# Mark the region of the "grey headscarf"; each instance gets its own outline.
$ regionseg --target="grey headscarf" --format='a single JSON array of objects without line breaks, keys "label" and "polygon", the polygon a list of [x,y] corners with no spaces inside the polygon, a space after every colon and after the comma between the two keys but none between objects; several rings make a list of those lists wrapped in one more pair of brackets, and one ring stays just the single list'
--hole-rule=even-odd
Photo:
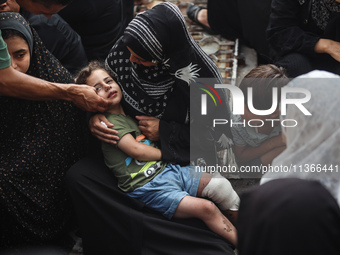
[{"label": "grey headscarf", "polygon": [[29,48],[31,56],[32,56],[33,48],[33,35],[28,23],[27,22],[19,13],[9,12],[2,12],[4,13],[0,13],[0,29],[3,30],[8,29],[12,29],[17,31],[21,33],[25,38],[29,46]]}]

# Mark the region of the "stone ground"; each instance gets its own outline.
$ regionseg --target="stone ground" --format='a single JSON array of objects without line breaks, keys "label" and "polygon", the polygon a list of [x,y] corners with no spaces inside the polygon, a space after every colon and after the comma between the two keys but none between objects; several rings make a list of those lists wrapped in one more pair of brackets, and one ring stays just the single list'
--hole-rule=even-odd
[{"label": "stone ground", "polygon": [[[240,81],[252,68],[256,67],[257,63],[257,57],[255,51],[243,45],[238,45],[238,49],[233,48],[234,45],[232,41],[227,40],[227,44],[231,43],[232,46],[230,50],[234,52],[229,56],[232,60],[236,57],[237,61],[231,61],[230,64],[228,60],[221,63],[228,62],[230,65],[226,67],[226,71],[221,74],[226,78],[235,78],[235,85],[238,85]],[[259,178],[242,178],[238,176],[232,176],[229,179],[237,193],[240,194],[244,191],[259,184]],[[175,0],[174,3],[179,3],[184,16],[186,17],[186,9],[187,3],[193,3],[202,5],[206,5],[206,0],[187,0],[177,1]],[[216,38],[220,43],[222,39],[215,35],[210,35],[203,31],[198,27],[194,25],[186,18],[189,23],[189,29],[198,29],[199,32],[195,31],[190,31],[196,35],[200,34],[199,36],[203,34],[203,39],[206,39],[206,37],[211,37]],[[73,250],[68,255],[82,255],[82,248],[81,239],[78,237],[78,241]],[[213,43],[209,45],[204,44],[202,48],[210,52],[214,50],[215,45],[213,40],[209,41]],[[144,6],[151,7],[155,4],[159,3],[164,1],[157,1],[145,0]],[[232,55],[236,53],[236,56]],[[237,251],[234,252],[237,255]]]}]

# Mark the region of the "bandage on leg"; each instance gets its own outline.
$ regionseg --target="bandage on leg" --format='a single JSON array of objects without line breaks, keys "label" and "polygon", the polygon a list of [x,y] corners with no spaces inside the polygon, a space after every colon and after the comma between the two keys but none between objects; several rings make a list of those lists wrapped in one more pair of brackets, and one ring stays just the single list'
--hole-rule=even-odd
[{"label": "bandage on leg", "polygon": [[217,204],[222,211],[227,210],[238,210],[240,201],[239,197],[231,185],[231,183],[217,172],[216,171],[207,186],[203,189],[202,193],[202,197],[206,197],[210,199]]}]

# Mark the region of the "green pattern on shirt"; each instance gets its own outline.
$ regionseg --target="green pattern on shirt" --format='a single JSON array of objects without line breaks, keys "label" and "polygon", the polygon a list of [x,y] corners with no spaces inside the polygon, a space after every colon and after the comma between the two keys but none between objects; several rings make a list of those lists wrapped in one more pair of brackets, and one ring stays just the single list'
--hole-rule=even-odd
[{"label": "green pattern on shirt", "polygon": [[0,31],[0,69],[4,69],[9,67],[11,63],[10,55],[9,54],[7,48],[7,46],[3,39],[1,33],[1,29]]},{"label": "green pattern on shirt", "polygon": [[[141,162],[130,157],[116,146],[102,142],[102,149],[106,164],[118,179],[118,187],[125,192],[131,192],[137,188],[141,187],[154,178],[159,173],[163,170],[167,163],[161,161]],[[142,134],[138,127],[137,122],[132,117],[119,114],[105,114],[105,115],[109,121],[114,125],[113,129],[117,130],[119,138],[121,138],[126,134],[130,133],[135,138]],[[153,172],[151,170],[157,163],[157,168],[156,172],[148,176],[149,172]],[[157,147],[152,141],[150,146]],[[145,138],[140,142],[146,142]]]}]

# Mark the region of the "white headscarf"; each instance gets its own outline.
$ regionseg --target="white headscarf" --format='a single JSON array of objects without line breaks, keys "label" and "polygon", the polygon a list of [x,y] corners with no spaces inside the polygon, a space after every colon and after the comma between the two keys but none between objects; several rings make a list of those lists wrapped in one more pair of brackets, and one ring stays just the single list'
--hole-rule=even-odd
[{"label": "white headscarf", "polygon": [[[319,180],[330,192],[335,198],[340,206],[340,76],[323,71],[312,71],[293,80],[286,86],[306,89],[310,91],[311,97],[310,101],[304,104],[305,107],[313,116],[305,116],[295,105],[287,105],[287,116],[281,116],[281,120],[288,119],[295,119],[299,124],[295,127],[282,128],[285,135],[287,146],[286,150],[273,160],[273,166],[278,169],[282,166],[288,166],[292,170],[286,174],[282,171],[277,172],[268,172],[262,177],[261,184],[273,179],[284,178],[295,178]],[[287,98],[299,98],[303,97],[301,93],[289,93]],[[300,167],[305,170],[300,173]],[[332,166],[333,172],[329,171]],[[314,167],[315,172],[311,172]],[[326,166],[327,168],[321,169]]]}]

